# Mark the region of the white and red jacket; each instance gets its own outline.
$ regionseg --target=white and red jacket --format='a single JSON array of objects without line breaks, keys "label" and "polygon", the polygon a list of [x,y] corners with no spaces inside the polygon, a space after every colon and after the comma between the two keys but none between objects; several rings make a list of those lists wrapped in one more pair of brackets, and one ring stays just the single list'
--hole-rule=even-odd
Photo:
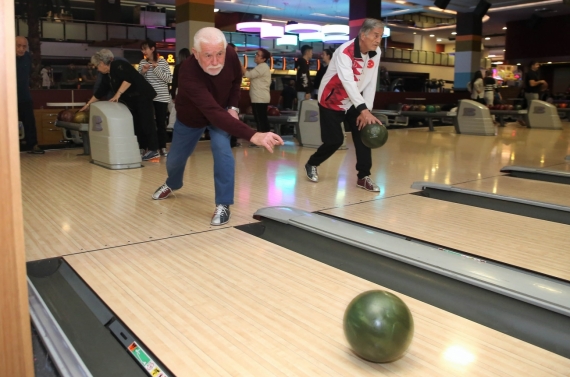
[{"label": "white and red jacket", "polygon": [[380,50],[379,46],[375,51],[369,51],[366,55],[360,52],[358,37],[341,45],[334,53],[327,71],[324,76],[319,87],[318,98],[319,104],[325,108],[337,111],[347,111],[352,105],[360,112],[366,109],[371,110],[373,107],[373,103],[376,91],[377,82],[380,60]]}]

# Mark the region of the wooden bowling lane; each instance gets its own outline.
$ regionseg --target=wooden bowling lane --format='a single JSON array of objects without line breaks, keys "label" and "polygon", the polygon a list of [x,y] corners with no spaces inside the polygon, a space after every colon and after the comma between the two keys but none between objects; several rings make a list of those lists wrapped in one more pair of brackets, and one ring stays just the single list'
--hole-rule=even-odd
[{"label": "wooden bowling lane", "polygon": [[356,222],[469,253],[484,258],[494,260],[570,281],[570,237],[570,226],[562,224],[505,213],[413,195],[404,195],[396,197],[323,211],[329,214]]},{"label": "wooden bowling lane", "polygon": [[[500,130],[497,138],[454,134],[453,127],[438,127],[435,132],[419,129],[390,130],[387,145],[373,151],[373,178],[381,189],[380,193],[371,193],[356,187],[355,157],[351,140],[347,151],[339,151],[319,167],[319,184],[310,183],[305,176],[304,165],[315,149],[297,147],[291,138],[273,154],[259,148],[249,148],[247,141],[242,148],[233,148],[236,159],[236,178],[235,201],[229,226],[238,226],[252,221],[252,215],[258,208],[280,205],[315,211],[379,199],[411,192],[410,183],[418,179],[447,184],[452,184],[496,175],[500,168],[510,163],[536,166],[561,162],[560,157],[567,154],[570,129],[559,131],[506,128]],[[185,186],[172,198],[156,202],[149,197],[166,180],[166,159],[158,163],[145,163],[142,169],[111,171],[89,163],[89,157],[78,157],[79,149],[48,151],[44,156],[20,154],[27,260],[34,260],[194,233],[213,229],[209,224],[214,208],[213,162],[209,142],[200,142],[188,163],[184,178]]]},{"label": "wooden bowling lane", "polygon": [[232,228],[69,256],[64,258],[96,293],[164,364],[177,376],[221,376],[240,375],[263,376],[486,376],[568,376],[570,360],[395,292],[411,308],[415,323],[415,334],[411,346],[403,358],[388,364],[373,364],[359,359],[349,349],[342,330],[342,320],[344,311],[350,300],[363,291],[382,287]]},{"label": "wooden bowling lane", "polygon": [[555,204],[570,207],[570,188],[568,185],[527,179],[523,179],[507,176],[498,176],[469,182],[455,185],[456,187],[507,196]]}]

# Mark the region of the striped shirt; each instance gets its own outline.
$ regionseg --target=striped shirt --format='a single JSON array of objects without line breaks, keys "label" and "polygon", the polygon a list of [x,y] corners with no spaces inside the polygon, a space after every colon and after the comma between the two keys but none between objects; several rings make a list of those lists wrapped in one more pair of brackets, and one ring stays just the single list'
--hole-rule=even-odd
[{"label": "striped shirt", "polygon": [[144,59],[139,62],[138,72],[141,73],[152,86],[158,95],[152,101],[168,103],[171,99],[168,86],[172,79],[172,75],[168,64],[164,58],[160,57],[159,56],[157,68],[150,67],[144,75],[142,72],[143,65],[151,63]]}]

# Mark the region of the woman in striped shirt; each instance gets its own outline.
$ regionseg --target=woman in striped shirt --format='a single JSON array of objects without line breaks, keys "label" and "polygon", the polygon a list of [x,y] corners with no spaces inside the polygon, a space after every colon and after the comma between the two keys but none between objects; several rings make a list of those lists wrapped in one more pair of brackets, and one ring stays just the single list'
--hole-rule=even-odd
[{"label": "woman in striped shirt", "polygon": [[145,57],[139,64],[138,70],[153,87],[157,94],[153,100],[154,110],[157,128],[157,135],[159,146],[159,153],[166,157],[166,141],[167,137],[166,130],[166,123],[168,103],[170,102],[169,86],[172,76],[169,66],[165,59],[159,56],[156,50],[156,43],[149,38],[141,44],[141,50]]}]

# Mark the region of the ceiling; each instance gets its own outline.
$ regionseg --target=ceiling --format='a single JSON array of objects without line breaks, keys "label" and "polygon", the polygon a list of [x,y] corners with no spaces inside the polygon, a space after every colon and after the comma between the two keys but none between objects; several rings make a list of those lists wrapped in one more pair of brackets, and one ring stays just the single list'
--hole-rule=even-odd
[{"label": "ceiling", "polygon": [[[331,23],[348,24],[349,0],[215,0],[215,7],[221,12],[236,12],[261,14],[264,20],[277,25],[283,25],[290,20],[323,24]],[[570,14],[570,5],[565,5],[562,0],[486,0],[492,5],[487,14],[488,18],[483,25],[483,36],[491,38],[484,41],[484,45],[489,54],[496,55],[497,59],[501,59],[504,52],[506,30],[502,30],[509,21],[530,19],[534,15],[541,17],[549,17]],[[399,0],[382,0],[381,7],[381,16],[388,19],[392,33],[392,39],[399,42],[413,43],[414,38],[413,33],[442,39],[436,43],[454,43],[454,37],[451,33],[455,31],[454,25],[427,30],[409,27],[402,23],[392,24],[389,20],[405,15],[422,14],[432,17],[455,17],[450,13],[442,13],[434,5],[434,0],[413,0],[404,2]],[[446,10],[458,12],[472,12],[480,0],[451,0]],[[154,0],[155,5],[173,10],[175,6],[176,0]],[[154,2],[145,0],[121,0],[121,5],[147,5]],[[85,3],[92,1],[83,0],[71,0]]]}]

